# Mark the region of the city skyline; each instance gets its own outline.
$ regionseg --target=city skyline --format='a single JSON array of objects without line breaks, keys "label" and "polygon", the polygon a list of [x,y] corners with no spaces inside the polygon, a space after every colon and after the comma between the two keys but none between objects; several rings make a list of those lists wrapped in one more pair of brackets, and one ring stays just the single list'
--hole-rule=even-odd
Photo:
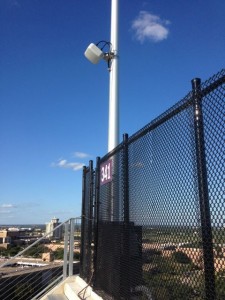
[{"label": "city skyline", "polygon": [[[46,224],[55,214],[62,221],[81,215],[82,168],[89,160],[107,154],[108,114],[108,75],[107,66],[103,61],[96,66],[91,65],[85,58],[83,54],[89,43],[110,39],[110,1],[95,1],[87,0],[79,1],[3,0],[0,4],[0,29],[1,35],[0,58],[0,142],[0,224]],[[131,5],[129,0],[120,1],[120,52],[120,142],[124,133],[133,134],[182,98],[191,90],[191,78],[200,77],[204,81],[224,67],[224,33],[225,25],[224,14],[225,4],[223,0],[209,1],[181,1],[173,2],[164,0],[158,1],[146,1],[134,0]]]}]

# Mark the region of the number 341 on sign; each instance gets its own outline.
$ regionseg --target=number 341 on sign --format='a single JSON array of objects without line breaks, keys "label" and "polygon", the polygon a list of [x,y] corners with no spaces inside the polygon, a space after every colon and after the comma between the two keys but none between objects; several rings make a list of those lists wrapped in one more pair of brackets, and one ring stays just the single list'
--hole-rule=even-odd
[{"label": "number 341 on sign", "polygon": [[112,181],[112,159],[106,161],[100,165],[100,184],[103,185]]}]

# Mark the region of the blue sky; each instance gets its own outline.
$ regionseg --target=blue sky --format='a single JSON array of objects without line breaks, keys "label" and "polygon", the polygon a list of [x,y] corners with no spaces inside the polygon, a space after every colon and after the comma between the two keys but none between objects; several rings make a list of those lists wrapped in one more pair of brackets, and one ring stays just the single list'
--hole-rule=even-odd
[{"label": "blue sky", "polygon": [[[110,40],[110,0],[0,0],[0,192],[0,224],[45,223],[55,216],[63,221],[70,217],[80,216],[81,210],[82,166],[98,156],[103,156],[107,151],[108,117],[108,73],[105,61],[93,66],[86,60],[83,54],[87,46],[92,42],[96,43],[101,40]],[[125,132],[131,135],[185,96],[191,88],[190,80],[195,77],[206,79],[224,67],[225,51],[225,0],[151,0],[147,1],[135,0],[120,0],[119,42],[120,72],[120,138]]]}]

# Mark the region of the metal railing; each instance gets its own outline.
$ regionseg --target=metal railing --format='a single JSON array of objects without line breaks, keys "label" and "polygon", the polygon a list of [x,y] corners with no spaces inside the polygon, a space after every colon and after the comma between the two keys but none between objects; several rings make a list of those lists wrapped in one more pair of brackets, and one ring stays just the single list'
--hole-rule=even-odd
[{"label": "metal railing", "polygon": [[[40,238],[11,258],[0,259],[0,299],[9,300],[33,300],[38,299],[58,283],[67,277],[79,273],[80,240],[81,236],[81,218],[72,218],[60,224],[51,231],[47,232]],[[55,236],[57,236],[57,240],[55,240]]]},{"label": "metal railing", "polygon": [[[82,228],[83,232],[80,274],[85,280],[89,280],[97,293],[105,299],[133,299],[133,297],[143,299],[166,300],[195,299],[220,300],[225,299],[225,233],[224,224],[225,208],[224,204],[225,144],[225,69],[203,83],[197,78],[192,81],[192,90],[178,103],[129,138],[125,133],[123,141],[118,147],[101,158],[97,158],[95,170],[92,162],[83,170],[83,195]],[[89,255],[83,258],[83,253]]]}]

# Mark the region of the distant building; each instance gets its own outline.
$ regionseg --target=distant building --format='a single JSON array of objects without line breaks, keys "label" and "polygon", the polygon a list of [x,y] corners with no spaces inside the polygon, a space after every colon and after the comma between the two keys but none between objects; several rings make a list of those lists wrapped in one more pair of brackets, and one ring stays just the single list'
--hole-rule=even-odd
[{"label": "distant building", "polygon": [[16,232],[20,231],[20,228],[16,227],[9,227],[8,230],[9,231],[13,232],[11,231]]},{"label": "distant building", "polygon": [[48,236],[48,237],[52,239],[61,240],[62,238],[62,227],[60,227],[56,229],[55,229],[59,224],[60,226],[59,219],[55,217],[50,221],[50,222],[46,224],[46,234],[49,233]]},{"label": "distant building", "polygon": [[48,262],[52,262],[54,260],[53,253],[51,252],[47,252],[49,253],[42,253],[42,260]]},{"label": "distant building", "polygon": [[2,229],[4,230],[0,230],[0,247],[6,248],[7,249],[9,245],[13,244],[15,241],[15,240],[19,239],[20,235],[20,231],[16,230],[15,231],[6,229]]}]

